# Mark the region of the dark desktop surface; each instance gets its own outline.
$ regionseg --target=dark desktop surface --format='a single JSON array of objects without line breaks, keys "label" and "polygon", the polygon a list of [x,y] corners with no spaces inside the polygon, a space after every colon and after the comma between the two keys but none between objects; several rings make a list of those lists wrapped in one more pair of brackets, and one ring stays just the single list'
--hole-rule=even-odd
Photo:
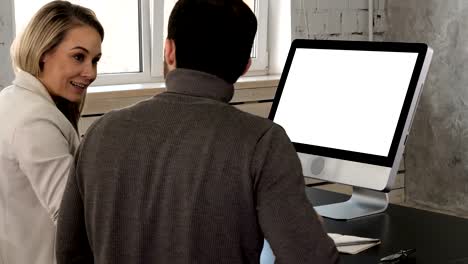
[{"label": "dark desktop surface", "polygon": [[[416,252],[410,255],[406,262],[398,262],[402,263],[435,264],[459,264],[468,263],[468,219],[461,218],[397,205],[390,204],[387,210],[383,213],[347,221],[338,221],[324,218],[327,232],[381,239],[381,244],[354,255],[340,254],[342,263],[352,264],[378,263],[381,258],[404,249],[415,248]],[[337,193],[306,187],[306,194],[313,205],[321,205],[348,200],[349,196]]]}]

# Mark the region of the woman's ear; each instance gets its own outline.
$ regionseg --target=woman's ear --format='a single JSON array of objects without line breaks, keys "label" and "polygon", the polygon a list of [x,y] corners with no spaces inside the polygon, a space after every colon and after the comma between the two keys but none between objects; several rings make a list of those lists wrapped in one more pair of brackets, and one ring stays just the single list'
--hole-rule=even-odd
[{"label": "woman's ear", "polygon": [[48,59],[49,56],[48,53],[44,53],[40,58],[39,61],[39,65],[40,71],[43,71],[44,69],[44,64]]},{"label": "woman's ear", "polygon": [[41,63],[45,63],[51,56],[53,52],[54,51],[49,50],[42,54],[41,58],[40,56],[40,61]]}]

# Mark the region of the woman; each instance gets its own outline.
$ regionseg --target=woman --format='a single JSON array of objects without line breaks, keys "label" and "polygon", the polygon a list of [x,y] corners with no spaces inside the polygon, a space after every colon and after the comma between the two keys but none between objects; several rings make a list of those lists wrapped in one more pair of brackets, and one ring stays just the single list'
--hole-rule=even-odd
[{"label": "woman", "polygon": [[101,45],[104,35],[103,29],[92,10],[64,1],[53,1],[40,9],[32,19],[21,36],[15,40],[11,50],[12,59],[16,75],[13,84],[0,92],[0,196],[0,262],[20,264],[42,263],[46,264],[55,263],[55,244],[56,222],[59,207],[69,171],[73,163],[73,156],[79,144],[77,125],[87,88],[95,79],[97,74],[96,66],[101,54]]}]

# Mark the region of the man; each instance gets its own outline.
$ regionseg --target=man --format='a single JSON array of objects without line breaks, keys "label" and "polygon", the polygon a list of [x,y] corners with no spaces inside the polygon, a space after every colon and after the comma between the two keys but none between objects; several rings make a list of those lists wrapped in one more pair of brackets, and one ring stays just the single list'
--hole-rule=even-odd
[{"label": "man", "polygon": [[62,203],[58,226],[57,249],[58,263],[97,263],[101,264],[134,263],[259,263],[264,237],[269,241],[278,263],[337,263],[338,255],[335,246],[324,231],[318,217],[306,197],[301,166],[296,153],[284,130],[270,121],[238,110],[228,104],[234,93],[233,84],[250,66],[250,54],[256,31],[256,17],[242,0],[179,0],[171,13],[165,46],[166,92],[128,108],[112,112],[103,117],[90,128],[79,149]]}]

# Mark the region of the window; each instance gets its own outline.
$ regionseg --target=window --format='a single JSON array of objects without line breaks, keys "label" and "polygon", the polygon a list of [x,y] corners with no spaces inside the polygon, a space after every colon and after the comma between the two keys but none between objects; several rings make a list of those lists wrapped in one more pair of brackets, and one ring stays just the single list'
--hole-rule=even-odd
[{"label": "window", "polygon": [[[98,1],[90,0],[70,0],[70,2],[88,7],[94,11],[105,29],[105,39],[102,46],[103,56],[98,67],[99,76],[94,85],[153,82],[162,81],[163,69],[163,46],[166,35],[168,18],[173,7],[177,0],[102,0]],[[259,23],[257,35],[252,53],[252,65],[250,75],[266,74],[268,64],[267,45],[267,27],[268,1],[252,0],[244,0],[256,14]],[[16,32],[21,32],[35,12],[42,6],[52,0],[10,0],[14,2]]]}]

